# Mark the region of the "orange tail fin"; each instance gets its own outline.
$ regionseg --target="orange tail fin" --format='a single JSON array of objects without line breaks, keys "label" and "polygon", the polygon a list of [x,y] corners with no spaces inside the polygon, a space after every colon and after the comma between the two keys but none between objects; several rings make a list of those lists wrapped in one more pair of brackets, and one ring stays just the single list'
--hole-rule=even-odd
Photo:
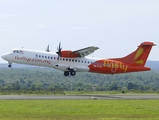
[{"label": "orange tail fin", "polygon": [[153,46],[157,45],[151,42],[144,42],[139,45],[141,46],[137,46],[139,47],[133,52],[126,56],[122,58],[119,58],[113,60],[118,60],[125,63],[134,65],[143,66],[144,66],[151,50],[152,46]]}]

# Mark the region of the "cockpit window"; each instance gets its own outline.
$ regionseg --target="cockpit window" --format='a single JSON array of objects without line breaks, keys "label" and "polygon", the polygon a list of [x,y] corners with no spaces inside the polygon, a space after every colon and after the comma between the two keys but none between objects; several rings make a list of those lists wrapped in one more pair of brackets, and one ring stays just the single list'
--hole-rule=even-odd
[{"label": "cockpit window", "polygon": [[13,53],[17,53],[17,50],[14,50]]},{"label": "cockpit window", "polygon": [[13,50],[13,53],[18,53],[23,54],[23,51],[21,50]]}]

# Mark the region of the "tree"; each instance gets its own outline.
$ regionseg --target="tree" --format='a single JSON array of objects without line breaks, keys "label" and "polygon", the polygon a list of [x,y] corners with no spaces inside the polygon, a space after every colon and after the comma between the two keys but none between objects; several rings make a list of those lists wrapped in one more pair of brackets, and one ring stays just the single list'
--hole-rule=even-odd
[{"label": "tree", "polygon": [[134,89],[134,84],[130,82],[129,84],[128,82],[127,88],[128,90],[133,89]]},{"label": "tree", "polygon": [[13,91],[14,90],[20,90],[21,88],[19,82],[20,81],[16,81],[16,82],[12,84]]},{"label": "tree", "polygon": [[4,80],[0,80],[0,87],[2,88],[3,87],[5,83]]},{"label": "tree", "polygon": [[118,90],[118,87],[117,83],[112,83],[114,84],[110,85],[109,89],[112,90]]}]

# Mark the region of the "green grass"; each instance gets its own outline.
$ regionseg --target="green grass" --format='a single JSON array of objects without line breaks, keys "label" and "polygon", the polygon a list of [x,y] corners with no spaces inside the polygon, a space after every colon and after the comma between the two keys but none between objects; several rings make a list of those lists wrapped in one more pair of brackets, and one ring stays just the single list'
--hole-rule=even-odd
[{"label": "green grass", "polygon": [[0,103],[0,120],[124,120],[146,120],[154,120],[154,119],[158,120],[159,118],[159,101],[157,100],[1,100]]}]

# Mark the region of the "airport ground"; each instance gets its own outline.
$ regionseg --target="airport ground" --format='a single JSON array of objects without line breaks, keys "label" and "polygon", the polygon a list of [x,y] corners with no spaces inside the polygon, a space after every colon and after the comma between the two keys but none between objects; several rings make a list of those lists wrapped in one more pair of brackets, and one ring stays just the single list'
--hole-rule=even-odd
[{"label": "airport ground", "polygon": [[157,120],[159,117],[159,105],[158,98],[159,100],[158,94],[152,94],[146,95],[138,94],[136,95],[76,95],[64,95],[60,96],[60,95],[55,96],[47,95],[1,95],[0,98],[0,119],[3,120],[111,120],[132,120],[136,119],[143,120]]},{"label": "airport ground", "polygon": [[[6,69],[2,69],[1,80],[1,85],[5,88],[9,86],[18,88],[19,92],[8,89],[10,90],[5,92],[3,88],[1,91],[0,100],[0,120],[136,120],[159,120],[159,104],[158,79],[158,72],[147,73],[137,74],[129,74],[117,76],[106,76],[94,74],[90,74],[86,79],[81,78],[81,74],[78,74],[76,79],[74,78],[65,78],[67,79],[60,78],[62,73],[58,73],[55,77],[55,71],[42,69],[41,73],[38,69],[28,70],[23,69],[17,70],[19,69],[10,70]],[[109,86],[103,86],[103,88],[111,88],[114,82],[117,82],[117,85],[123,84],[123,78],[126,86],[130,82],[137,83],[144,86],[137,86],[137,87],[146,89],[143,94],[139,94],[144,90],[133,91],[129,91],[124,89],[124,94],[122,89],[114,92],[114,91],[101,92],[95,91],[95,93],[91,91],[85,94],[85,88],[90,89],[90,86],[86,87],[85,85],[90,84],[99,83],[102,85],[111,85]],[[68,92],[61,91],[59,95],[59,91],[56,93],[42,91],[41,88],[38,93],[36,90],[31,90],[28,92],[23,92],[19,89],[26,85],[34,87],[35,83],[38,83],[43,80],[42,86],[47,83],[49,85],[53,84],[58,85],[66,84],[68,88]],[[81,91],[73,92],[73,91],[78,89],[72,87],[78,87],[78,82],[82,82]],[[146,82],[147,78],[151,78]],[[54,78],[51,77],[54,75]],[[145,84],[142,83],[146,83],[146,87]],[[101,86],[98,88],[102,88]],[[127,79],[132,78],[134,79]]]},{"label": "airport ground", "polygon": [[91,99],[100,100],[110,100],[108,99],[115,100],[159,100],[159,94],[100,94],[102,95],[98,94],[89,94],[85,95],[0,95],[0,100],[93,100]]}]

